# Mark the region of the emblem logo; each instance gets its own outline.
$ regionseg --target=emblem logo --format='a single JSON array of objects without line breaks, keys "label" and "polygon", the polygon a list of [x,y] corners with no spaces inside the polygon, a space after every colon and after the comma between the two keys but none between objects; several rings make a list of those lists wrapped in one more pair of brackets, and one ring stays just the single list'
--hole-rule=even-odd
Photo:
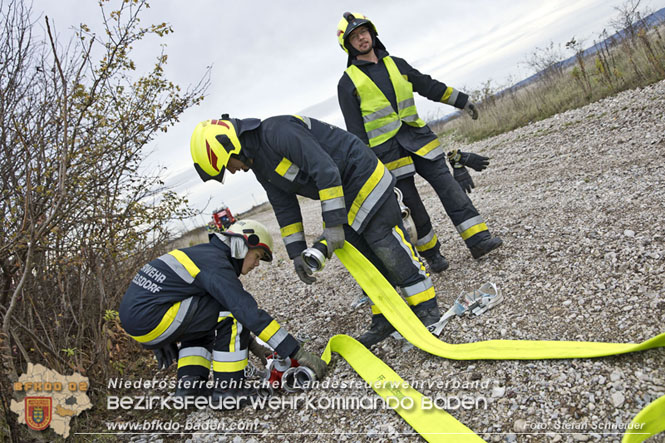
[{"label": "emblem logo", "polygon": [[32,430],[41,431],[47,428],[51,422],[52,414],[52,397],[25,397],[24,401],[25,403],[25,417],[26,423]]}]

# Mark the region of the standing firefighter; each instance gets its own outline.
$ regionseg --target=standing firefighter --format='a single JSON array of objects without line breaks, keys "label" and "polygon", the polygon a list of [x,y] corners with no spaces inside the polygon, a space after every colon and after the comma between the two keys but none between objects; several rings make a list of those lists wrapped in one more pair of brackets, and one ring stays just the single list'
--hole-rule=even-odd
[{"label": "standing firefighter", "polygon": [[[301,257],[306,245],[301,214],[297,194],[321,201],[322,218],[325,224],[322,237],[328,242],[328,257],[347,240],[359,249],[400,291],[425,326],[436,322],[440,316],[432,282],[401,229],[400,209],[393,190],[395,179],[378,159],[358,138],[343,130],[320,121],[300,116],[277,116],[261,121],[257,119],[230,119],[225,115],[223,120],[208,120],[200,123],[195,129],[191,139],[191,153],[198,173],[204,181],[212,179],[222,182],[226,171],[232,172],[252,170],[265,190],[275,212],[289,257],[293,260],[296,273],[303,282],[311,284],[315,279]],[[358,339],[368,347],[386,338],[394,329],[374,305],[371,328]]]},{"label": "standing firefighter", "polygon": [[320,379],[326,372],[325,362],[299,345],[297,341],[267,313],[258,307],[256,301],[243,287],[238,277],[247,274],[259,265],[260,260],[272,262],[272,238],[264,226],[257,221],[245,220],[234,223],[226,232],[211,234],[209,243],[172,251],[144,265],[134,278],[123,298],[119,312],[122,325],[130,335],[148,349],[154,350],[160,368],[168,368],[173,361],[178,363],[176,396],[201,396],[209,393],[205,387],[212,364],[214,379],[214,388],[211,393],[211,404],[232,408],[244,406],[256,393],[243,384],[244,370],[248,362],[248,348],[261,357],[265,356],[264,347],[250,338],[250,331],[270,345],[282,357],[291,357],[314,371]]},{"label": "standing firefighter", "polygon": [[487,165],[487,158],[469,153],[452,152],[449,156],[458,184],[449,172],[438,138],[418,115],[414,102],[413,90],[431,100],[448,104],[466,110],[476,119],[477,111],[467,95],[420,73],[401,58],[391,57],[378,39],[375,25],[361,14],[346,12],[338,25],[337,35],[340,46],[349,54],[347,68],[338,85],[338,99],[348,130],[364,141],[395,176],[398,188],[402,191],[405,204],[410,208],[417,230],[416,248],[428,262],[433,272],[441,272],[449,266],[439,250],[440,243],[434,231],[428,214],[415,187],[414,176],[416,172],[433,186],[446,211],[474,258],[479,258],[502,244],[501,238],[490,236],[488,228],[462,187],[469,191],[473,185],[465,165],[481,171]]}]

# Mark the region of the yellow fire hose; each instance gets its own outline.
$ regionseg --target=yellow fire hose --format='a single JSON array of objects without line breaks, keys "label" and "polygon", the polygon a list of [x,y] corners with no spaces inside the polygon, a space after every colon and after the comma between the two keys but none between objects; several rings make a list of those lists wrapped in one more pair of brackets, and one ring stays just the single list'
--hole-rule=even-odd
[{"label": "yellow fire hose", "polygon": [[[339,259],[374,303],[402,336],[412,344],[429,353],[444,358],[459,360],[499,360],[518,359],[522,360],[584,358],[601,357],[645,350],[665,346],[665,332],[641,343],[618,343],[520,340],[492,340],[460,344],[448,344],[434,337],[423,325],[391,285],[361,253],[347,242],[344,247],[335,251]],[[370,383],[376,392],[384,398],[393,397],[400,399],[407,396],[413,399],[413,407],[394,409],[427,441],[458,442],[483,441],[480,437],[445,411],[435,408],[423,410],[420,406],[423,395],[409,386],[389,367],[353,338],[345,335],[337,335],[331,338],[322,356],[326,363],[330,361],[332,351],[340,354],[366,382]],[[623,443],[636,443],[665,430],[665,395],[650,404],[637,414],[632,423],[644,423],[641,429],[629,429],[623,437]],[[382,387],[380,383],[385,383],[387,387]]]}]

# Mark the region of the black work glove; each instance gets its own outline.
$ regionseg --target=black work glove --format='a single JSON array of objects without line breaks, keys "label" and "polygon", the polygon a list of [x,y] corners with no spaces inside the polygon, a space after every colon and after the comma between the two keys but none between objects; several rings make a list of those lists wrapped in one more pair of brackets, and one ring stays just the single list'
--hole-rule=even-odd
[{"label": "black work glove", "polygon": [[271,355],[273,351],[269,348],[259,343],[255,336],[249,343],[248,347],[250,352],[254,355],[260,359],[261,363],[265,366],[267,362],[266,356]]},{"label": "black work glove", "polygon": [[461,156],[460,162],[462,165],[467,166],[479,172],[487,168],[489,164],[489,158],[484,156],[479,155],[474,153],[460,152]]},{"label": "black work glove", "polygon": [[473,120],[477,120],[478,118],[478,112],[475,106],[471,101],[467,101],[466,106],[465,104],[464,110],[470,115]]},{"label": "black work glove", "polygon": [[305,350],[301,344],[300,348],[297,352],[293,357],[299,364],[299,365],[307,367],[313,371],[318,379],[320,380],[324,377],[327,370],[327,364],[319,357],[310,352]]},{"label": "black work glove", "polygon": [[169,367],[172,363],[178,361],[178,348],[176,343],[169,343],[163,347],[153,350],[154,353],[157,360],[158,369],[165,369]]},{"label": "black work glove", "polygon": [[312,276],[312,271],[305,263],[301,255],[294,257],[293,261],[296,272],[301,281],[308,285],[312,284],[317,279]]},{"label": "black work glove", "polygon": [[336,226],[326,227],[323,232],[322,237],[326,240],[327,248],[327,258],[330,259],[334,251],[334,250],[344,247],[345,237],[343,225],[338,225]]},{"label": "black work glove", "polygon": [[459,164],[456,164],[453,168],[453,175],[455,179],[466,193],[471,193],[471,189],[475,187],[472,179],[467,169]]},{"label": "black work glove", "polygon": [[484,156],[479,155],[474,153],[463,152],[459,152],[460,156],[459,163],[465,166],[467,166],[479,172],[487,168],[489,164],[489,158]]},{"label": "black work glove", "polygon": [[474,153],[464,152],[458,150],[454,150],[447,153],[450,164],[454,167],[457,165],[467,166],[479,172],[483,171],[489,164],[489,158],[484,156],[479,155]]}]

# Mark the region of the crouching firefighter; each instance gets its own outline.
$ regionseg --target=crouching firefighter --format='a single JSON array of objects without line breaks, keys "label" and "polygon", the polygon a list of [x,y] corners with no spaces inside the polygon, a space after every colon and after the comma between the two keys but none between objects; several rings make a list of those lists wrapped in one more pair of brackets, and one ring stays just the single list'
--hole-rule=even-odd
[{"label": "crouching firefighter", "polygon": [[[245,220],[236,222],[224,232],[211,234],[209,243],[172,251],[146,264],[139,270],[122,299],[119,314],[124,329],[147,349],[154,351],[160,369],[168,368],[173,361],[177,361],[177,383],[176,396],[210,396],[211,405],[234,405],[241,408],[258,394],[244,383],[244,370],[248,363],[248,349],[262,357],[259,344],[250,338],[250,331],[272,347],[280,357],[290,357],[313,370],[319,379],[326,373],[326,362],[304,349],[292,335],[265,311],[259,308],[251,294],[244,290],[238,276],[247,274],[259,265],[260,260],[272,262],[272,237],[260,222]],[[212,366],[214,380],[212,392],[205,386]]]},{"label": "crouching firefighter", "polygon": [[[296,115],[271,117],[265,120],[228,118],[226,114],[222,120],[207,120],[197,125],[191,139],[191,152],[197,172],[204,181],[212,179],[223,182],[225,173],[252,170],[264,189],[274,210],[289,257],[293,260],[296,273],[303,282],[310,285],[315,279],[300,254],[307,248],[297,194],[320,201],[324,227],[322,237],[327,241],[327,258],[347,240],[366,256],[391,283],[398,288],[421,321],[427,326],[436,322],[440,315],[432,282],[405,235],[402,226],[400,208],[393,190],[396,180],[374,154],[355,136],[341,129],[312,118]],[[372,322],[369,330],[358,338],[361,343],[368,347],[386,338],[395,330],[377,308],[372,306]]]}]

